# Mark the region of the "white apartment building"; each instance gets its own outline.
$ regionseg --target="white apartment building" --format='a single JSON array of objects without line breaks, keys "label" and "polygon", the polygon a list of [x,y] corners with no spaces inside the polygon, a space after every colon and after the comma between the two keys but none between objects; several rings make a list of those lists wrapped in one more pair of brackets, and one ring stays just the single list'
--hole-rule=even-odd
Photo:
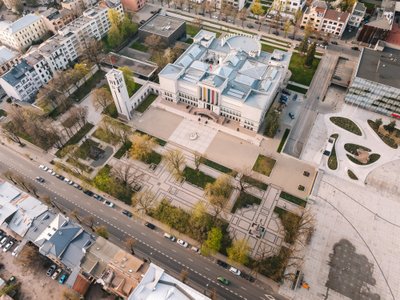
[{"label": "white apartment building", "polygon": [[364,4],[360,2],[356,2],[353,7],[352,11],[348,24],[349,25],[356,28],[360,27],[361,24],[364,19],[366,12],[366,8]]},{"label": "white apartment building", "polygon": [[228,3],[232,5],[240,11],[244,6],[246,2],[245,0],[216,0],[210,1],[212,0],[205,0],[209,2],[213,2],[213,4],[217,9],[221,9],[222,3]]},{"label": "white apartment building", "polygon": [[75,15],[80,15],[88,8],[94,6],[97,2],[97,0],[66,0],[61,2],[61,7],[67,9],[71,10]]},{"label": "white apartment building", "polygon": [[[23,56],[23,65],[17,68],[17,65],[7,73],[3,75],[4,79],[0,80],[0,84],[9,97],[22,101],[33,101],[38,89],[52,79],[55,72],[61,70],[68,68],[69,64],[75,61],[84,51],[84,43],[90,38],[101,39],[108,31],[110,27],[110,22],[108,18],[109,6],[98,6],[87,9],[80,18],[76,19],[60,30],[58,35],[55,35],[40,45],[32,48]],[[33,74],[28,79],[22,78],[24,88],[30,85],[28,94],[21,89],[21,86],[12,83],[19,82],[19,77],[12,74],[20,74],[21,68],[28,68],[29,65],[29,72]],[[123,16],[122,6],[119,2],[116,6],[112,5],[111,7],[117,10]]]},{"label": "white apartment building", "polygon": [[322,32],[329,33],[337,37],[341,37],[347,25],[350,15],[348,12],[342,12],[330,9],[327,9],[327,4],[323,1],[315,0],[311,6],[307,8],[303,15],[301,25],[302,30],[308,25],[306,24],[311,24],[314,30]]},{"label": "white apartment building", "polygon": [[22,17],[14,22],[10,22],[4,21],[0,22],[0,42],[5,45],[17,50],[23,50],[29,47],[34,41],[38,40],[44,36],[47,31],[47,29],[41,17],[37,16],[33,14],[29,14]]},{"label": "white apartment building", "polygon": [[279,10],[282,12],[289,12],[294,14],[298,9],[303,9],[304,6],[306,2],[305,0],[274,0],[273,5],[271,6],[273,6],[275,10]]},{"label": "white apartment building", "polygon": [[21,62],[13,67],[12,69],[1,77],[0,78],[0,84],[9,97],[19,100],[24,101],[33,101],[36,94],[41,85],[41,81],[37,73],[33,67],[28,64],[25,60],[21,60]]},{"label": "white apartment building", "polygon": [[205,115],[217,122],[223,123],[225,119],[236,121],[243,127],[250,130],[257,131],[276,95],[282,86],[290,62],[291,54],[287,52],[276,50],[271,54],[261,50],[261,44],[258,36],[230,34],[218,40],[215,33],[202,30],[194,38],[193,44],[172,64],[168,64],[159,74],[159,93],[164,100],[176,103],[184,103],[194,107],[192,113],[200,115]]},{"label": "white apartment building", "polygon": [[19,53],[8,48],[4,46],[0,46],[0,75],[1,75],[8,71],[13,65],[17,63],[17,60],[19,56]]}]

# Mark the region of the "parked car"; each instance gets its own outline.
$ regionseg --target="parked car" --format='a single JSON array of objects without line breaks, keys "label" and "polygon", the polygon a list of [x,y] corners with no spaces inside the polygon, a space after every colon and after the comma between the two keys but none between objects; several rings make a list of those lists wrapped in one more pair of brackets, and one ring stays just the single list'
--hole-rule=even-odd
[{"label": "parked car", "polygon": [[41,165],[38,167],[44,171],[47,171],[49,168],[43,165]]},{"label": "parked car", "polygon": [[51,265],[49,269],[47,270],[46,275],[50,277],[51,276],[52,276],[56,269],[57,268],[56,265],[52,264],[54,265]]},{"label": "parked car", "polygon": [[337,45],[339,44],[335,41],[331,41],[331,44],[336,45]]},{"label": "parked car", "polygon": [[354,47],[356,46],[352,47],[351,48],[351,49],[356,51],[360,51],[359,47]]},{"label": "parked car", "polygon": [[200,249],[194,246],[193,247],[192,245],[191,250],[197,253],[200,253]]},{"label": "parked car", "polygon": [[178,239],[177,242],[178,244],[186,248],[190,245],[186,242],[180,239]]},{"label": "parked car", "polygon": [[142,20],[138,23],[141,25],[142,25],[147,21],[143,20]]},{"label": "parked car", "polygon": [[229,271],[238,276],[240,276],[241,272],[241,271],[234,267],[230,267]]},{"label": "parked car", "polygon": [[176,241],[176,237],[168,233],[164,233],[164,237],[174,242]]},{"label": "parked car", "polygon": [[12,252],[12,256],[17,257],[19,252],[20,246],[19,244],[18,246],[16,246]]},{"label": "parked car", "polygon": [[218,259],[217,262],[218,265],[226,269],[228,269],[229,265],[228,263],[227,265],[227,263],[223,261]]},{"label": "parked car", "polygon": [[59,267],[52,275],[52,279],[55,280],[56,280],[59,275],[62,271],[61,267],[60,269]]},{"label": "parked car", "polygon": [[144,225],[149,228],[153,230],[157,227],[153,224],[148,222],[147,221]]},{"label": "parked car", "polygon": [[64,284],[67,278],[68,278],[68,274],[64,274],[60,277],[59,282],[60,284]]},{"label": "parked car", "polygon": [[230,281],[225,278],[221,276],[217,277],[217,280],[224,284],[225,285],[229,285],[230,283]]},{"label": "parked car", "polygon": [[0,241],[0,248],[2,248],[10,239],[10,237],[6,235],[6,236],[3,237]]},{"label": "parked car", "polygon": [[57,176],[56,174],[56,177],[61,180],[64,180],[66,178],[64,176],[60,175]]},{"label": "parked car", "polygon": [[45,179],[41,177],[39,177],[39,176],[35,178],[36,181],[42,183],[46,182],[45,181]]},{"label": "parked car", "polygon": [[82,190],[82,188],[79,184],[75,183],[74,182],[73,186],[78,189],[81,190]]},{"label": "parked car", "polygon": [[123,210],[122,213],[123,214],[130,218],[133,216],[132,213],[126,210]]},{"label": "parked car", "polygon": [[103,197],[99,195],[94,193],[93,195],[93,199],[94,198],[99,201],[103,201],[105,199]]},{"label": "parked car", "polygon": [[93,196],[94,194],[92,191],[88,190],[84,190],[83,193],[89,196]]},{"label": "parked car", "polygon": [[7,252],[15,243],[13,240],[10,240],[5,246],[4,245],[3,252]]},{"label": "parked car", "polygon": [[251,282],[254,282],[255,280],[255,278],[248,274],[243,272],[241,272],[240,274],[240,278],[241,277]]},{"label": "parked car", "polygon": [[246,26],[251,29],[255,27],[251,24],[247,24]]},{"label": "parked car", "polygon": [[109,207],[112,208],[114,208],[115,204],[108,200],[105,200],[103,203]]}]

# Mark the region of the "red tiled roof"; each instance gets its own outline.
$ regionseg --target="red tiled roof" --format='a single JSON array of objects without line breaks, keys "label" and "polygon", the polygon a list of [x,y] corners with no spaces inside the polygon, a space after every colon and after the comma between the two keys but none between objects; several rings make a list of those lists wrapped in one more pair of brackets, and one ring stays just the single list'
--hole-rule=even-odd
[{"label": "red tiled roof", "polygon": [[398,45],[400,45],[400,25],[396,23],[394,23],[392,29],[389,33],[388,37],[386,38],[386,42]]},{"label": "red tiled roof", "polygon": [[[324,18],[327,19],[335,21],[339,21],[344,22],[348,19],[349,15],[349,13],[347,12],[341,12],[334,10],[328,9],[330,10],[327,10],[325,15]],[[340,17],[340,21],[339,19]]]},{"label": "red tiled roof", "polygon": [[74,290],[83,296],[85,295],[91,283],[90,281],[80,274],[79,274],[76,279],[73,286],[73,290]]}]

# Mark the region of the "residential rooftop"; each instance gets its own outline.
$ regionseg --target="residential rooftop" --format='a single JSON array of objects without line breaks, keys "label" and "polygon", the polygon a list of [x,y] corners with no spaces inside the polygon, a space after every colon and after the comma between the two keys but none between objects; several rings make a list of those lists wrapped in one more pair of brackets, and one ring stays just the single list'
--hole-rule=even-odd
[{"label": "residential rooftop", "polygon": [[14,51],[10,49],[5,46],[0,46],[0,65],[1,65],[8,62],[9,61],[14,59],[19,56],[18,52]]},{"label": "residential rooftop", "polygon": [[32,70],[34,68],[28,64],[26,60],[22,59],[20,63],[16,65],[10,70],[2,76],[3,79],[11,85],[15,85],[19,83],[25,76],[25,73]]},{"label": "residential rooftop", "polygon": [[36,15],[32,14],[28,14],[26,15],[11,23],[11,22],[4,21],[0,22],[0,30],[8,30],[10,34],[15,33],[26,27],[39,20],[40,20],[40,17]]},{"label": "residential rooftop", "polygon": [[139,28],[139,30],[148,32],[152,34],[160,35],[161,36],[168,37],[173,33],[175,32],[177,28],[178,28],[185,23],[185,21],[168,16],[157,14]]},{"label": "residential rooftop", "polygon": [[372,50],[364,47],[362,54],[361,52],[360,60],[356,76],[364,79],[390,86],[400,89],[400,77],[397,75],[400,74],[400,50],[389,48],[385,48],[383,52],[377,51]]}]

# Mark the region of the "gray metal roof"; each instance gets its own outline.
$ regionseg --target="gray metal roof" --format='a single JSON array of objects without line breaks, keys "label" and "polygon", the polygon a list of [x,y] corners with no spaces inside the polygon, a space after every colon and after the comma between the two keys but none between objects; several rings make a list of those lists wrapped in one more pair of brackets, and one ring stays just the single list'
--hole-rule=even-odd
[{"label": "gray metal roof", "polygon": [[4,46],[0,46],[0,65],[9,61],[17,57],[18,55],[18,53]]},{"label": "gray metal roof", "polygon": [[11,85],[13,85],[13,86],[17,84],[25,77],[25,73],[34,69],[32,68],[34,67],[30,66],[23,58],[20,63],[16,65],[10,70],[2,76],[3,79]]},{"label": "gray metal roof", "polygon": [[179,19],[168,16],[157,14],[139,28],[139,31],[145,31],[150,33],[153,34],[161,36],[168,37],[172,34],[181,26],[185,23],[184,21]]},{"label": "gray metal roof", "polygon": [[383,52],[371,50],[366,48],[364,48],[360,58],[359,66],[357,72],[356,76],[365,79],[382,84],[400,89],[400,78],[398,74],[400,74],[400,51],[395,49],[387,48]]}]

